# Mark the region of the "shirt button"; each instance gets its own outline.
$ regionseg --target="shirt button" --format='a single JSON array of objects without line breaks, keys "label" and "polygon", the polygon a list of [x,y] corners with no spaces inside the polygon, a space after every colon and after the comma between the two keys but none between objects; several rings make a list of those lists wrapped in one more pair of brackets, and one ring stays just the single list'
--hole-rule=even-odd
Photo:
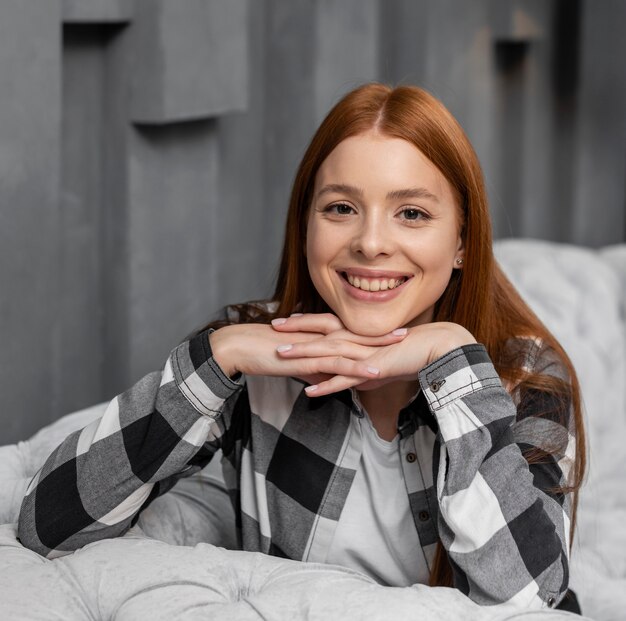
[{"label": "shirt button", "polygon": [[421,522],[425,522],[429,520],[430,519],[430,515],[429,512],[424,510],[419,512],[418,517]]},{"label": "shirt button", "polygon": [[554,597],[550,597],[547,601],[547,605],[552,608],[555,604],[556,603],[556,599]]},{"label": "shirt button", "polygon": [[438,392],[442,385],[443,385],[444,381],[435,381],[430,384],[431,391],[435,393]]},{"label": "shirt button", "polygon": [[409,452],[406,456],[406,460],[410,463],[414,463],[416,460],[416,454],[412,452]]}]

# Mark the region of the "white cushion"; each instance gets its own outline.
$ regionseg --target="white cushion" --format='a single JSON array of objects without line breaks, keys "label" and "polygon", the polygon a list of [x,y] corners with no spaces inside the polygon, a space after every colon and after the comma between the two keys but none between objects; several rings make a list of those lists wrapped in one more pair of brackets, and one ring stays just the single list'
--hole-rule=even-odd
[{"label": "white cushion", "polygon": [[4,619],[46,619],[57,618],[69,620],[113,619],[117,621],[166,620],[260,621],[305,619],[325,621],[411,619],[433,621],[463,620],[482,621],[513,619],[524,621],[571,618],[569,614],[546,610],[534,613],[495,614],[488,609],[477,606],[455,589],[431,588],[421,585],[403,588],[382,587],[363,575],[346,568],[285,560],[257,553],[229,551],[206,544],[190,547],[176,546],[148,539],[136,528],[120,539],[93,543],[68,556],[49,561],[19,546],[15,541],[14,526],[0,526],[0,559],[4,567],[0,574],[1,611]]}]

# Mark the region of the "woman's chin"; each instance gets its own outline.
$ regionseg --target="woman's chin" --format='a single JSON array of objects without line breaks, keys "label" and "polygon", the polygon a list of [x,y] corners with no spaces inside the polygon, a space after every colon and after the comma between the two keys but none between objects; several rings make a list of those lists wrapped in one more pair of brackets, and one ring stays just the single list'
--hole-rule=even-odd
[{"label": "woman's chin", "polygon": [[342,322],[346,328],[355,334],[362,336],[376,337],[383,336],[388,334],[400,326],[391,324],[388,320],[380,319],[373,320],[368,318],[358,318],[352,317],[350,318],[342,319]]}]

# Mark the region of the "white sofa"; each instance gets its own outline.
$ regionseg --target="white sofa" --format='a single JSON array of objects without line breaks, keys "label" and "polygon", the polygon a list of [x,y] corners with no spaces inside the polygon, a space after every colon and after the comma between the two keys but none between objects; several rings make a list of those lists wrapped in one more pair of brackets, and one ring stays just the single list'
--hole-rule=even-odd
[{"label": "white sofa", "polygon": [[[518,613],[480,608],[453,589],[418,586],[403,588],[382,587],[356,572],[336,567],[302,563],[233,550],[232,508],[220,484],[217,463],[186,480],[152,504],[142,515],[137,526],[121,539],[94,543],[66,557],[49,561],[22,547],[16,539],[15,524],[26,485],[45,458],[66,434],[100,416],[103,405],[66,416],[26,441],[0,449],[0,619],[215,619],[219,620],[346,619],[425,619],[429,621],[508,619],[581,619],[568,613],[552,610]],[[578,533],[572,550],[571,581],[587,618],[599,621],[626,620],[626,446],[626,244],[598,251],[531,240],[508,240],[497,243],[496,252],[502,266],[534,309],[562,342],[579,372],[586,407],[590,449],[590,472],[581,498]]]}]

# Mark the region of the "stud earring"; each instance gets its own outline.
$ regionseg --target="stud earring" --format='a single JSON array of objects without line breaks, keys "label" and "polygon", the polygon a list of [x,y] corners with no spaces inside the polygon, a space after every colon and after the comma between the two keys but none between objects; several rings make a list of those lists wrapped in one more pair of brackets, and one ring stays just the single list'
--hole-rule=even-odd
[{"label": "stud earring", "polygon": [[459,266],[463,265],[464,262],[462,258],[457,258],[456,260],[456,264]]}]

